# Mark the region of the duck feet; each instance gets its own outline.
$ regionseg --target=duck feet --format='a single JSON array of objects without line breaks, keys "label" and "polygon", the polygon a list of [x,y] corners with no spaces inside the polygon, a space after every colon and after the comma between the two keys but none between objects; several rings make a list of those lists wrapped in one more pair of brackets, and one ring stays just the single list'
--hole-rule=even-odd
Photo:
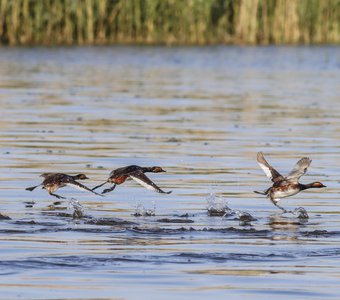
[{"label": "duck feet", "polygon": [[67,199],[65,197],[52,193],[48,193],[51,195],[59,199]]},{"label": "duck feet", "polygon": [[103,191],[101,194],[104,194],[110,192],[114,190],[116,186],[116,185],[115,183],[112,187],[104,190]]}]

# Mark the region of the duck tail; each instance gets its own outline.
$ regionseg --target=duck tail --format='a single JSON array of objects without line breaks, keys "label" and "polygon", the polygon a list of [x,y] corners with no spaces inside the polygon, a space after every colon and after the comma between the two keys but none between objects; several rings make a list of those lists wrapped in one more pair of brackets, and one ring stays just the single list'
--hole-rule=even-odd
[{"label": "duck tail", "polygon": [[96,189],[101,187],[107,183],[107,181],[105,181],[105,182],[99,185],[94,187],[93,189],[92,187],[92,191],[96,190]]},{"label": "duck tail", "polygon": [[38,186],[29,187],[24,190],[32,191],[36,188],[40,186],[41,185],[36,185]]},{"label": "duck tail", "polygon": [[263,195],[267,195],[267,193],[266,192],[254,191],[252,192]]}]

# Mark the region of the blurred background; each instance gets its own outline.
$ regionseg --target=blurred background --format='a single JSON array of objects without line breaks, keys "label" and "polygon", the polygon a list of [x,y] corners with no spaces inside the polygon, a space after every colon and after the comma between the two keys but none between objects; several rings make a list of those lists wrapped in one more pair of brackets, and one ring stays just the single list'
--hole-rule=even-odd
[{"label": "blurred background", "polygon": [[48,0],[44,1],[26,0],[0,0],[0,39],[2,44],[17,45],[91,45],[95,44],[100,45],[119,43],[130,44],[203,44],[309,44],[340,43],[340,0],[191,0],[186,1],[178,0]]}]

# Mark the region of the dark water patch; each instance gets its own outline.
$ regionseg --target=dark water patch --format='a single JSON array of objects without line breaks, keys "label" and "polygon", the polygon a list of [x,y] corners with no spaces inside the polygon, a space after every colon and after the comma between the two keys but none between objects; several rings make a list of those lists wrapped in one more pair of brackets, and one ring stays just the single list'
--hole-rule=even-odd
[{"label": "dark water patch", "polygon": [[53,257],[45,259],[41,258],[28,259],[24,260],[8,260],[4,261],[4,260],[0,261],[0,265],[2,268],[21,269],[34,269],[59,268],[79,268],[83,267],[83,263],[75,263],[75,261],[61,261],[54,257]]},{"label": "dark water patch", "polygon": [[182,218],[196,217],[195,216],[194,214],[184,213],[186,214],[177,215],[179,214],[174,214],[173,217]]},{"label": "dark water patch", "polygon": [[315,237],[319,238],[324,237],[333,237],[340,236],[340,231],[335,231],[319,230],[316,230],[312,231],[303,231],[298,233],[303,237]]},{"label": "dark water patch", "polygon": [[166,218],[161,218],[163,219],[158,219],[157,222],[164,223],[194,223],[194,221],[190,219],[186,219],[172,218],[174,219]]},{"label": "dark water patch", "polygon": [[10,235],[11,234],[21,234],[32,233],[32,231],[25,230],[13,229],[0,229],[0,234]]},{"label": "dark water patch", "polygon": [[138,224],[133,222],[114,218],[101,218],[99,219],[93,219],[85,221],[85,224],[97,225],[102,226],[123,226],[136,225]]},{"label": "dark water patch", "polygon": [[10,276],[15,274],[18,272],[10,271],[6,271],[8,270],[4,271],[0,270],[0,276]]},{"label": "dark water patch", "polygon": [[236,214],[239,221],[239,225],[242,226],[251,226],[251,222],[256,221],[258,220],[255,218],[250,214],[246,212],[241,212],[237,211]]},{"label": "dark water patch", "polygon": [[0,229],[0,234],[8,235],[15,234],[37,234],[41,233],[72,232],[97,233],[106,234],[116,233],[125,231],[125,228],[121,229],[121,227],[120,227],[113,229],[111,228],[109,229],[101,227],[95,228],[87,228],[89,227],[83,228],[78,226],[74,227],[65,227],[65,225],[59,225],[58,227],[54,226],[47,227],[41,228],[40,227],[35,229],[31,227],[22,229]]},{"label": "dark water patch", "polygon": [[138,211],[133,214],[132,215],[136,217],[148,217],[155,216],[155,212],[151,210],[146,210],[142,212]]},{"label": "dark water patch", "polygon": [[251,253],[197,253],[192,252],[188,253],[180,253],[168,255],[146,255],[142,254],[124,255],[88,256],[90,255],[79,256],[75,255],[58,257],[54,256],[29,258],[22,260],[0,260],[0,267],[3,269],[10,269],[14,271],[17,269],[34,269],[73,268],[80,269],[89,268],[93,269],[105,267],[111,268],[114,265],[125,263],[170,264],[176,264],[181,263],[190,264],[205,263],[209,262],[224,263],[230,261],[264,261],[277,261],[288,260],[294,258],[294,255],[284,254],[269,254],[261,253],[257,254]]},{"label": "dark water patch", "polygon": [[192,252],[188,253],[180,253],[172,255],[142,255],[138,254],[134,255],[100,256],[80,256],[46,257],[30,258],[23,260],[4,260],[0,261],[0,268],[5,269],[10,268],[11,270],[20,269],[40,269],[63,268],[73,268],[80,269],[89,268],[93,269],[105,267],[111,268],[114,265],[125,263],[170,264],[177,264],[179,263],[192,264],[212,262],[219,263],[223,263],[231,261],[264,262],[290,260],[294,258],[294,255],[284,254],[279,254],[275,255],[271,254],[235,253],[197,253]]},{"label": "dark water patch", "polygon": [[196,231],[195,229],[191,227],[189,228],[182,227],[174,229],[168,228],[164,228],[156,227],[148,228],[135,226],[130,229],[128,229],[132,232],[142,234],[179,234],[185,232],[189,232]]},{"label": "dark water patch", "polygon": [[13,223],[17,225],[27,226],[26,225],[30,226],[31,225],[44,226],[48,227],[50,226],[54,227],[57,226],[61,226],[65,225],[60,223],[48,221],[47,222],[31,220],[18,220]]},{"label": "dark water patch", "polygon": [[[0,260],[0,266],[3,270],[10,269],[12,273],[17,269],[36,269],[71,268],[81,269],[88,268],[93,268],[91,269],[106,267],[110,268],[114,265],[122,263],[141,263],[164,264],[176,264],[181,263],[192,264],[212,262],[219,263],[225,263],[230,261],[251,262],[271,262],[288,261],[313,257],[336,257],[340,256],[340,249],[328,249],[303,253],[299,251],[293,252],[293,251],[269,253],[261,253],[217,252],[206,252],[202,253],[190,252],[184,252],[167,255],[145,255],[140,253],[129,255],[101,255],[97,256],[88,255],[54,256],[29,258],[22,260]],[[4,276],[7,272],[0,274]],[[270,272],[275,273],[275,271]]]},{"label": "dark water patch", "polygon": [[272,232],[269,230],[257,230],[254,228],[242,228],[229,227],[225,228],[204,228],[197,231],[210,232],[230,233],[234,234],[236,233],[242,235],[261,236],[266,236],[271,235]]},{"label": "dark water patch", "polygon": [[202,262],[210,261],[221,262],[232,261],[230,260],[237,261],[271,261],[281,259],[279,260],[293,259],[296,257],[289,253],[278,253],[274,254],[260,253],[257,254],[253,253],[194,253],[184,253],[176,254],[174,257],[184,258],[189,261],[194,262]]},{"label": "dark water patch", "polygon": [[238,215],[238,219],[242,222],[247,222],[256,221],[257,219],[255,218],[250,214],[246,212],[240,212]]},{"label": "dark water patch", "polygon": [[31,227],[29,228],[25,228],[21,230],[19,229],[0,229],[0,234],[10,235],[13,234],[33,234],[42,233],[51,232],[68,231],[64,229],[50,228],[46,228],[32,229]]},{"label": "dark water patch", "polygon": [[73,220],[73,213],[61,212],[49,212],[45,211],[41,213],[46,216],[50,216],[64,218],[72,218]]},{"label": "dark water patch", "polygon": [[74,210],[73,212],[68,212],[50,211],[44,211],[40,213],[45,216],[49,216],[68,219],[73,219],[77,220],[84,219],[89,219],[93,218],[89,215],[84,214],[82,211],[78,210]]},{"label": "dark water patch", "polygon": [[340,248],[335,248],[333,249],[324,249],[317,251],[313,251],[306,254],[307,257],[339,257],[340,255]]},{"label": "dark water patch", "polygon": [[58,230],[61,231],[68,231],[77,232],[90,233],[107,234],[118,233],[122,233],[126,231],[126,230],[124,227],[118,226],[114,228],[105,226],[106,227],[92,228],[84,228],[78,227],[72,228],[68,228],[64,230]]},{"label": "dark water patch", "polygon": [[0,213],[0,220],[11,220],[11,218],[9,216],[5,215],[4,215]]},{"label": "dark water patch", "polygon": [[[184,224],[192,224],[196,221],[187,217],[179,218],[166,217],[155,220],[160,226],[154,226],[150,223],[146,225],[139,223],[117,218],[94,218],[89,216],[73,222],[71,217],[69,221],[61,220],[32,220],[34,219],[10,221],[9,219],[9,224],[14,224],[17,228],[4,228],[0,229],[0,234],[30,234],[50,232],[69,232],[69,231],[93,233],[131,232],[146,235],[172,235],[190,233],[194,233],[198,235],[206,233],[215,233],[227,235],[231,235],[242,238],[243,237],[271,238],[274,236],[282,235],[282,236],[294,234],[295,238],[331,238],[340,236],[340,231],[316,230],[308,231],[297,228],[293,233],[290,229],[290,225],[299,226],[302,224],[297,220],[289,220],[286,222],[282,219],[270,224],[272,229],[258,229],[245,219],[245,221],[240,221],[240,227],[215,227],[185,226]],[[174,224],[172,227],[161,226],[162,223],[169,224]],[[183,224],[181,227],[174,226],[176,224]],[[94,225],[90,227],[85,225]],[[279,230],[274,229],[279,228]]]},{"label": "dark water patch", "polygon": [[195,232],[199,233],[206,232],[219,233],[230,234],[249,235],[259,237],[265,237],[270,236],[272,232],[268,230],[257,230],[253,228],[237,228],[233,227],[219,228],[211,228],[207,227],[198,229],[191,227],[168,228],[154,227],[149,228],[136,226],[128,230],[135,233],[148,234],[178,234],[188,232]]},{"label": "dark water patch", "polygon": [[222,217],[226,215],[227,211],[224,209],[209,208],[207,211],[207,215],[211,217]]},{"label": "dark water patch", "polygon": [[[87,255],[83,256],[71,256],[55,257],[51,256],[47,257],[30,258],[23,260],[0,260],[0,269],[10,269],[14,271],[20,269],[24,270],[31,269],[62,269],[66,268],[85,269],[91,268],[92,269],[105,267],[106,266],[110,268],[114,265],[122,263],[157,263],[155,264],[164,263],[178,263],[178,259],[174,259],[174,256],[152,255],[133,255],[111,256],[90,256]],[[180,262],[185,262],[182,258]],[[5,275],[6,273],[0,274],[1,275]]]}]

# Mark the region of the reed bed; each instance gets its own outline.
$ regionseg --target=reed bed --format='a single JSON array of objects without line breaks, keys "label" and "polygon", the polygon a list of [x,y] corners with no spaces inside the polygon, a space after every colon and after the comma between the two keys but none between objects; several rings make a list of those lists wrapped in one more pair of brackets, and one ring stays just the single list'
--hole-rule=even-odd
[{"label": "reed bed", "polygon": [[340,0],[180,0],[0,0],[0,43],[11,45],[31,45],[40,44],[44,45],[101,44],[131,43],[140,44],[214,44],[218,43],[227,44],[319,44],[330,43],[335,44],[340,42]]}]

